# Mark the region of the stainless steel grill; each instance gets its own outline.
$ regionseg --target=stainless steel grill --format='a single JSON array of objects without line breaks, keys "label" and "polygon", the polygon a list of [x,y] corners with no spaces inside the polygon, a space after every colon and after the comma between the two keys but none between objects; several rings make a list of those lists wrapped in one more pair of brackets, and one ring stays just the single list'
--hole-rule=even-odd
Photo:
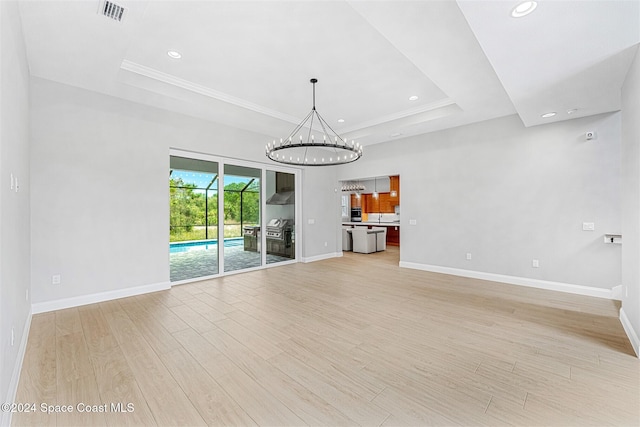
[{"label": "stainless steel grill", "polygon": [[291,234],[293,221],[289,219],[273,219],[266,225],[266,237],[269,239],[285,240],[289,240]]}]

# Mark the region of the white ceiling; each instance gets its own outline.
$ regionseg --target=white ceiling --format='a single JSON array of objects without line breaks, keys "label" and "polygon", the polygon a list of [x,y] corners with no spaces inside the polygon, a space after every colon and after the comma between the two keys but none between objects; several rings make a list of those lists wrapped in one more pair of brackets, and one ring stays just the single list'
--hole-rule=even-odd
[{"label": "white ceiling", "polygon": [[[640,0],[541,1],[532,15],[517,19],[509,15],[519,1],[197,1],[115,1],[126,8],[123,22],[116,22],[98,14],[102,1],[20,1],[20,9],[30,72],[35,76],[261,133],[268,139],[285,137],[312,108],[310,78],[317,78],[316,108],[339,134],[367,145],[516,113],[529,126],[620,109],[620,89],[640,41]],[[182,59],[170,59],[167,50],[181,51]],[[543,119],[541,113],[557,111],[555,118]],[[408,101],[410,95],[419,95],[418,101]],[[568,109],[579,109],[569,116]]]}]

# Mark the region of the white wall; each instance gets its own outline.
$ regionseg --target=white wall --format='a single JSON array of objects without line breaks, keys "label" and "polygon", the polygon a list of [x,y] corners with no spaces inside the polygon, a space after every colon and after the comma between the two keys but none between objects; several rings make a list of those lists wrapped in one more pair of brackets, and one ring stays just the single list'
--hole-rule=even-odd
[{"label": "white wall", "polygon": [[[31,102],[32,138],[32,283],[34,304],[169,282],[168,245],[168,193],[169,147],[264,163],[264,136],[145,106],[33,77]],[[302,252],[316,254],[326,250],[320,242],[317,249],[308,238]],[[57,286],[50,284],[53,274],[61,274],[61,284]],[[335,251],[332,246],[325,251]],[[321,212],[314,216],[322,218]]]},{"label": "white wall", "polygon": [[640,332],[640,54],[638,49],[633,63],[629,71],[622,89],[622,231],[623,235],[622,256],[622,281],[623,285],[621,318],[627,317],[628,322],[625,326],[637,353],[640,357],[640,343],[638,339]]},{"label": "white wall", "polygon": [[[25,295],[30,286],[30,261],[29,198],[30,188],[29,165],[29,75],[17,3],[10,1],[0,1],[0,38],[1,42],[0,87],[0,307],[0,402],[9,402],[13,400],[18,378],[21,358],[28,331],[30,304]],[[19,192],[11,191],[11,174],[18,178]],[[0,413],[0,425],[7,425],[10,413]],[[15,333],[14,346],[10,344],[12,327]]]},{"label": "white wall", "polygon": [[341,194],[336,176],[336,167],[307,167],[303,172],[302,198],[303,214],[302,222],[304,241],[303,256],[304,260],[311,260],[341,255],[341,242],[338,238],[339,226],[341,220],[340,201]]},{"label": "white wall", "polygon": [[[339,169],[338,180],[361,176],[400,174],[401,220],[401,262],[501,275],[609,290],[621,283],[621,247],[603,243],[603,233],[620,231],[620,114],[608,114],[528,128],[524,127],[516,115],[368,147],[362,160]],[[582,222],[595,222],[595,232],[582,231]],[[596,131],[597,139],[585,141],[585,131]],[[532,259],[539,259],[540,268],[532,268]],[[417,224],[410,227],[408,219],[415,219]],[[466,261],[466,252],[472,253],[472,260]]]}]

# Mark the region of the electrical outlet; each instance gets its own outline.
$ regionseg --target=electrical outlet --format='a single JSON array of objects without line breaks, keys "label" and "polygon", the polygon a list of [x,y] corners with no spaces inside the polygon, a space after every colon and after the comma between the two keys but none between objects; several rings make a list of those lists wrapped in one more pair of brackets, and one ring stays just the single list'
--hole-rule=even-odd
[{"label": "electrical outlet", "polygon": [[535,259],[533,259],[532,262],[532,267],[535,268],[539,268],[539,260]]},{"label": "electrical outlet", "polygon": [[55,285],[59,285],[61,282],[61,276],[59,275],[53,275],[52,278],[52,284]]},{"label": "electrical outlet", "polygon": [[471,253],[467,253],[466,255],[466,259],[469,260],[473,259],[472,258],[472,254]]},{"label": "electrical outlet", "polygon": [[15,179],[13,173],[11,173],[10,176],[10,189],[13,190],[14,190],[15,183]]},{"label": "electrical outlet", "polygon": [[592,222],[583,222],[583,228],[582,226],[583,231],[594,231],[595,229],[595,224]]},{"label": "electrical outlet", "polygon": [[328,246],[328,242],[325,241],[324,244],[325,248],[326,247]]},{"label": "electrical outlet", "polygon": [[415,219],[410,219],[409,221],[409,225],[412,225],[413,226],[417,225],[417,220]]},{"label": "electrical outlet", "polygon": [[18,178],[16,175],[15,180],[15,192],[18,192],[19,188]]},{"label": "electrical outlet", "polygon": [[13,346],[14,346],[15,337],[15,333],[14,328],[13,326],[11,330],[10,345]]}]

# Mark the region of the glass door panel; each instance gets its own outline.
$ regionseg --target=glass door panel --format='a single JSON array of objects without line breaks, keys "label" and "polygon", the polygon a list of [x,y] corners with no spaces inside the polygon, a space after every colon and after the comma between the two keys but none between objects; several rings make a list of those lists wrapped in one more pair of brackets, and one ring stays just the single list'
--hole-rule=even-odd
[{"label": "glass door panel", "polygon": [[224,252],[224,268],[225,272],[260,266],[261,262],[260,196],[261,188],[261,169],[225,164],[224,169]]},{"label": "glass door panel", "polygon": [[174,282],[218,274],[218,258],[219,254],[217,242],[218,204],[218,163],[202,160],[171,156],[170,161],[169,183],[170,203],[170,245],[169,249],[170,257],[170,280]]},{"label": "glass door panel", "polygon": [[265,210],[266,222],[266,260],[267,264],[287,261],[295,259],[295,175],[290,173],[266,171],[266,206]]}]

